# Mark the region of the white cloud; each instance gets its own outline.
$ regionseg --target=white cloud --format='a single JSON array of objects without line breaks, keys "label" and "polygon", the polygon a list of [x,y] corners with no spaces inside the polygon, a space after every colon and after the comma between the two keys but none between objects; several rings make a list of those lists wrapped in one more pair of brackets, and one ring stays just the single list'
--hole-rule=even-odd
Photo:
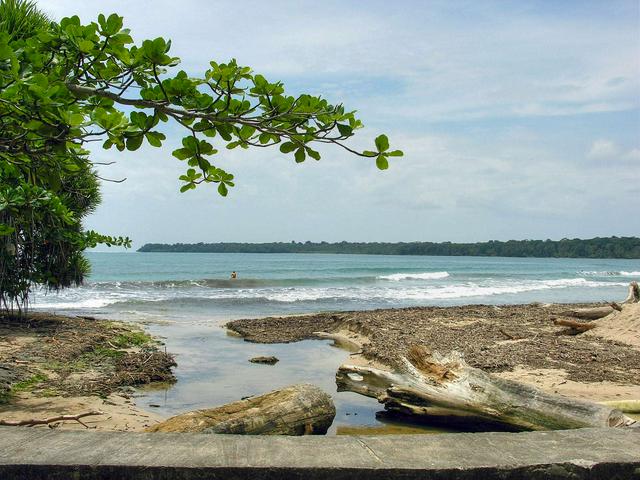
[{"label": "white cloud", "polygon": [[620,151],[619,147],[613,142],[609,140],[604,139],[600,139],[593,142],[587,154],[587,157],[593,159],[609,159],[618,155]]},{"label": "white cloud", "polygon": [[[406,157],[394,160],[389,171],[378,172],[370,160],[352,157],[335,149],[325,149],[322,162],[297,165],[275,151],[221,151],[222,165],[236,175],[237,186],[225,200],[206,187],[180,195],[178,178],[182,165],[170,156],[170,147],[122,155],[117,166],[104,169],[105,176],[130,178],[125,184],[105,184],[105,203],[91,219],[91,226],[102,231],[131,234],[138,243],[149,241],[375,240],[472,240],[496,238],[638,233],[640,221],[622,197],[639,193],[640,171],[584,159],[640,159],[637,141],[638,119],[627,112],[640,109],[640,53],[637,3],[589,3],[571,9],[562,2],[538,4],[519,2],[404,2],[226,1],[183,0],[179,6],[171,0],[80,2],[73,0],[50,0],[41,5],[57,17],[79,13],[86,22],[101,13],[120,12],[137,40],[161,36],[173,39],[173,53],[184,59],[182,67],[195,74],[212,60],[236,59],[273,79],[281,79],[295,91],[312,91],[359,110],[367,129],[361,131],[352,144],[366,149],[376,134],[387,131],[394,147],[403,148]],[[174,131],[169,141],[180,142]],[[112,154],[100,152],[97,160]]]},{"label": "white cloud", "polygon": [[634,161],[640,161],[640,148],[633,148],[624,154],[624,159]]}]

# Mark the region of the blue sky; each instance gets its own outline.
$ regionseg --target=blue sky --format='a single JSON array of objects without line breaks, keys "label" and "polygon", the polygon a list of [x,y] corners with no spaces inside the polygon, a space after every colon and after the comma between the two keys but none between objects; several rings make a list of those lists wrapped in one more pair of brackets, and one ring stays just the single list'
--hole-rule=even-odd
[{"label": "blue sky", "polygon": [[207,68],[209,60],[224,61],[233,57],[273,80],[282,80],[291,93],[317,93],[358,111],[366,126],[351,144],[366,148],[379,133],[388,133],[393,145],[406,153],[382,173],[371,162],[331,148],[323,149],[323,161],[297,165],[277,151],[224,151],[218,163],[236,175],[237,186],[225,200],[206,187],[182,195],[178,191],[182,165],[169,154],[180,138],[178,130],[170,130],[167,148],[128,153],[94,151],[95,160],[117,160],[117,165],[101,168],[102,176],[129,179],[121,184],[105,183],[103,204],[88,221],[88,226],[105,233],[130,235],[138,246],[146,242],[297,241],[475,241],[498,239],[583,237],[640,234],[640,4],[636,1],[553,2],[377,1],[117,1],[85,2],[57,0],[39,2],[42,8],[56,18],[76,14],[90,22],[101,12],[122,14],[136,41],[161,36],[172,39],[172,53],[182,58],[182,68],[195,76]]}]

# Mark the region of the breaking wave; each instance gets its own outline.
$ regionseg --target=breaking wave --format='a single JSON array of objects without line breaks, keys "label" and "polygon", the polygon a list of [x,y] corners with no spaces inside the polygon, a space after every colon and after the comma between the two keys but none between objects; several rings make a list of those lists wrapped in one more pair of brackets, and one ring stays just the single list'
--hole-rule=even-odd
[{"label": "breaking wave", "polygon": [[[345,303],[394,305],[426,303],[432,301],[519,294],[527,292],[573,288],[579,289],[625,286],[625,282],[598,281],[581,278],[563,278],[565,279],[531,280],[487,279],[479,281],[454,282],[446,284],[387,283],[310,286],[284,286],[231,288],[203,288],[194,284],[189,288],[167,288],[150,281],[136,287],[130,284],[124,289],[122,283],[107,290],[103,283],[96,289],[96,284],[65,291],[56,295],[41,295],[36,298],[35,308],[70,310],[85,310],[100,309],[110,306],[165,306],[169,308],[210,305],[220,306],[313,303],[329,308],[338,308]],[[442,274],[447,272],[429,272]]]},{"label": "breaking wave", "polygon": [[449,273],[445,271],[435,272],[413,273],[398,273],[387,275],[382,275],[377,277],[378,279],[387,280],[397,281],[406,280],[424,280],[441,279],[449,277]]},{"label": "breaking wave", "polygon": [[640,271],[580,271],[579,274],[587,276],[606,277],[618,276],[627,277],[640,277]]}]

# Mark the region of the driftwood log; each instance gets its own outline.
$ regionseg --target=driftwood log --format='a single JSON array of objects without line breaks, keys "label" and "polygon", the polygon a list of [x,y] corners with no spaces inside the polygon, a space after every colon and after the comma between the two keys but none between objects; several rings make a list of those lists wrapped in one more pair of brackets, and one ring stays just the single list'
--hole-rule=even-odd
[{"label": "driftwood log", "polygon": [[629,286],[627,298],[624,300],[623,304],[636,303],[640,303],[640,287],[637,281],[632,281]]},{"label": "driftwood log", "polygon": [[210,409],[189,412],[171,418],[146,430],[152,432],[192,432],[226,434],[279,435],[295,435],[324,434],[331,425],[336,413],[331,397],[316,386],[305,384],[295,385],[254,397]]},{"label": "driftwood log", "polygon": [[0,420],[0,426],[27,426],[48,425],[59,422],[68,421],[75,421],[87,428],[92,428],[80,420],[85,417],[99,415],[104,415],[104,413],[100,411],[90,411],[74,415],[59,415],[47,418],[41,419],[36,418],[23,420]]},{"label": "driftwood log", "polygon": [[614,312],[615,311],[614,307],[610,305],[600,307],[580,308],[568,310],[561,312],[561,315],[586,320],[596,320],[604,317]]},{"label": "driftwood log", "polygon": [[609,305],[598,307],[572,309],[561,312],[562,316],[586,320],[582,322],[569,319],[560,319],[553,317],[552,320],[555,325],[569,327],[573,330],[568,331],[573,334],[582,333],[597,327],[601,322],[597,321],[615,313],[623,312],[625,306],[632,304],[636,304],[640,302],[640,288],[637,282],[634,281],[629,284],[627,297],[621,304],[613,302]]},{"label": "driftwood log", "polygon": [[632,425],[635,421],[618,410],[607,406],[547,393],[535,387],[497,377],[467,365],[456,351],[445,358],[421,346],[413,346],[402,360],[404,366],[401,371],[391,372],[369,367],[342,364],[335,376],[339,391],[351,391],[375,398],[384,405],[385,410],[424,420],[452,417],[459,422],[499,424],[509,428],[521,430],[549,430],[588,427],[615,427]]},{"label": "driftwood log", "polygon": [[579,333],[581,333],[594,328],[598,325],[592,322],[581,322],[569,319],[557,319],[557,318],[553,320],[554,325],[561,326],[569,327]]}]

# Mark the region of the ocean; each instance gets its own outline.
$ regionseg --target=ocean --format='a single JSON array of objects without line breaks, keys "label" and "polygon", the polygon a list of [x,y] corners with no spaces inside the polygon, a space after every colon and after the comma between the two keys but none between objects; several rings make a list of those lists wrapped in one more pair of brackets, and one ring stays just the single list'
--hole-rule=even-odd
[{"label": "ocean", "polygon": [[[170,313],[204,315],[210,318],[247,317],[333,310],[388,308],[421,305],[452,305],[470,303],[508,303],[601,301],[624,297],[624,288],[631,279],[640,277],[640,260],[587,259],[391,256],[312,254],[207,254],[185,253],[88,253],[94,271],[85,285],[56,295],[36,294],[35,308],[77,311],[133,317]],[[238,271],[238,279],[230,280],[231,271]]]},{"label": "ocean", "polygon": [[[80,314],[140,323],[152,334],[162,337],[169,351],[177,354],[176,385],[140,392],[136,400],[139,405],[168,415],[217,405],[297,382],[315,383],[333,395],[337,410],[336,419],[330,433],[339,433],[346,428],[390,427],[375,418],[380,406],[375,400],[347,392],[335,393],[334,377],[338,366],[348,358],[347,352],[331,347],[329,341],[312,340],[282,345],[250,344],[227,334],[222,324],[232,319],[338,310],[355,310],[430,305],[457,305],[475,303],[583,302],[623,300],[629,281],[640,279],[640,261],[605,259],[549,259],[302,254],[90,253],[92,274],[84,286],[52,294],[35,292],[33,308],[63,314]],[[257,355],[275,355],[281,360],[276,366],[254,365],[246,360]],[[238,272],[238,279],[230,280],[231,271]],[[442,431],[430,427],[425,433]]]}]

